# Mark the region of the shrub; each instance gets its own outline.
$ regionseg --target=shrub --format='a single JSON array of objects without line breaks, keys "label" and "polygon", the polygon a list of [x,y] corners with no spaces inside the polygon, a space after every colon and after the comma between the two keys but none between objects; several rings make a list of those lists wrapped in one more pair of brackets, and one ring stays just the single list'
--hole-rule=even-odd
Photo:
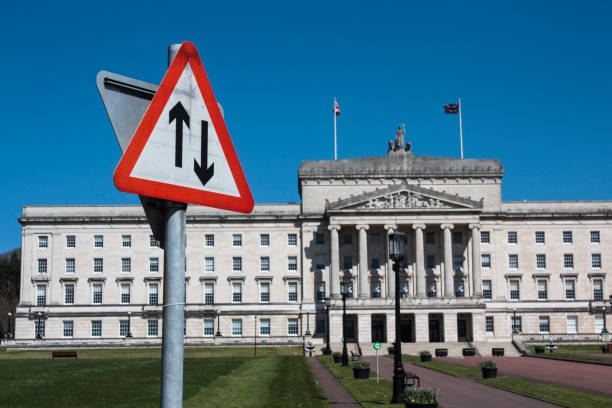
[{"label": "shrub", "polygon": [[366,361],[361,361],[363,362],[357,362],[354,364],[353,365],[354,368],[363,369],[371,368],[370,367],[370,363]]},{"label": "shrub", "polygon": [[480,366],[482,368],[492,369],[497,368],[496,364],[494,361],[488,360],[481,363]]},{"label": "shrub", "polygon": [[535,352],[538,353],[544,353],[545,351],[545,347],[540,345],[536,345],[534,348]]},{"label": "shrub", "polygon": [[342,355],[342,353],[338,352],[333,352],[332,355],[334,357],[341,357]]},{"label": "shrub", "polygon": [[418,388],[407,388],[405,392],[405,398],[408,402],[415,403],[437,403],[437,390],[434,388],[430,389]]},{"label": "shrub", "polygon": [[420,356],[431,356],[431,353],[428,351],[421,351],[420,354]]}]

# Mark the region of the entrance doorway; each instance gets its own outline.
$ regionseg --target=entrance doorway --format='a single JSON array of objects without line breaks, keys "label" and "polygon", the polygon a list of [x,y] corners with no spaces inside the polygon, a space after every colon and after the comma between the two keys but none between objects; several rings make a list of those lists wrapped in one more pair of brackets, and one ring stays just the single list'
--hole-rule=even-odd
[{"label": "entrance doorway", "polygon": [[468,342],[473,340],[472,331],[472,318],[471,314],[457,314],[457,325],[458,341]]},{"label": "entrance doorway", "polygon": [[345,339],[347,343],[353,343],[357,342],[357,315],[351,315],[347,314],[346,317],[346,328]]},{"label": "entrance doorway", "polygon": [[429,314],[429,342],[444,342],[444,337],[443,316],[440,314]]},{"label": "entrance doorway", "polygon": [[414,314],[400,314],[400,342],[415,342],[414,318]]},{"label": "entrance doorway", "polygon": [[386,343],[387,339],[386,330],[386,315],[382,314],[380,315],[372,315],[371,320],[371,342],[379,342]]}]

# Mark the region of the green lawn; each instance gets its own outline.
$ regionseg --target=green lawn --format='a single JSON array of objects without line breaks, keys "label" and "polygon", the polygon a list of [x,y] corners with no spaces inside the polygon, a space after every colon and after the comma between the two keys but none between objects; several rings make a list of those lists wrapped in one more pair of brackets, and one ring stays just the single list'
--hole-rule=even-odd
[{"label": "green lawn", "polygon": [[[557,345],[557,349],[551,353],[547,351],[543,353],[538,353],[537,356],[548,357],[560,357],[580,359],[602,361],[608,361],[612,362],[612,353],[602,353],[601,349],[602,345],[597,345],[591,344],[589,345]],[[535,354],[534,345],[527,345],[528,349]]]},{"label": "green lawn", "polygon": [[[42,359],[40,352],[23,352],[18,359],[9,352],[0,353],[0,406],[13,407],[159,407],[161,359],[140,357],[147,351],[138,349],[114,350],[83,350],[85,358],[56,360]],[[238,349],[219,350],[222,355],[235,354],[231,357],[194,357],[184,359],[184,407],[330,407],[305,357],[286,355],[285,347],[261,352],[269,355],[257,358],[234,356],[241,353]],[[200,352],[210,355],[211,350],[200,350]],[[114,355],[118,352],[123,355],[118,358]],[[30,353],[33,358],[23,358]]]}]

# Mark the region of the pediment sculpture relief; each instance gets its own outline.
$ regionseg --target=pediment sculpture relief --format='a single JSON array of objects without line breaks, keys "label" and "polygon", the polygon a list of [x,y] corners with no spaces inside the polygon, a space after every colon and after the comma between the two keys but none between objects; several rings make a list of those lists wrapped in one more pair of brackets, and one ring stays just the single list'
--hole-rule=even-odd
[{"label": "pediment sculpture relief", "polygon": [[361,208],[452,208],[449,204],[435,198],[428,197],[418,193],[403,191],[396,193],[387,195],[380,197],[370,199],[365,203],[359,206]]}]

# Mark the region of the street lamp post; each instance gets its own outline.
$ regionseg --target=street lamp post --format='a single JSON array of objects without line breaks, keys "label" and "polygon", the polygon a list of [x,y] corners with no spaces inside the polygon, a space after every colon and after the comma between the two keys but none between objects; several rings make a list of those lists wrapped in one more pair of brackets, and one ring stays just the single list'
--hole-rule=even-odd
[{"label": "street lamp post", "polygon": [[602,334],[605,338],[608,332],[606,322],[606,306],[604,306],[602,307],[603,319],[603,327]]},{"label": "street lamp post", "polygon": [[514,306],[513,311],[513,318],[511,323],[512,329],[512,333],[514,334],[518,332],[518,328],[516,326],[516,309]]},{"label": "street lamp post", "polygon": [[38,319],[38,323],[36,333],[36,339],[42,339],[41,328],[41,312],[37,312]]},{"label": "street lamp post", "polygon": [[401,267],[401,263],[404,257],[404,250],[406,239],[405,235],[400,233],[394,233],[389,235],[389,254],[390,258],[393,262],[393,268],[395,275],[395,334],[394,357],[393,392],[391,404],[404,403],[404,389],[405,373],[403,367],[401,354],[400,321],[400,285],[399,272]]},{"label": "street lamp post", "polygon": [[257,336],[257,317],[258,316],[254,315],[254,355],[256,358],[257,353],[256,349],[257,343],[256,344]]},{"label": "street lamp post", "polygon": [[11,328],[11,321],[12,313],[10,312],[8,312],[8,325],[6,338],[10,338],[12,337]]},{"label": "street lamp post", "polygon": [[126,335],[126,338],[130,338],[132,337],[131,328],[131,311],[128,311],[128,327]]},{"label": "street lamp post", "polygon": [[324,356],[325,355],[331,355],[332,353],[330,346],[330,327],[329,314],[330,302],[331,304],[330,298],[325,298],[326,314],[326,343],[327,343],[326,347],[323,351]]},{"label": "street lamp post", "polygon": [[222,335],[220,331],[220,318],[221,312],[219,308],[217,311],[217,325],[218,329],[215,336],[217,337],[221,337]]},{"label": "street lamp post", "polygon": [[309,329],[309,311],[306,312],[307,316],[307,329],[305,333],[306,336],[310,336],[311,334],[310,330]]},{"label": "street lamp post", "polygon": [[343,307],[343,319],[342,323],[343,331],[342,329],[343,334],[343,338],[342,340],[343,344],[342,359],[342,366],[348,366],[348,355],[346,343],[347,339],[346,338],[346,302],[347,294],[345,290],[341,295],[342,295]]}]

